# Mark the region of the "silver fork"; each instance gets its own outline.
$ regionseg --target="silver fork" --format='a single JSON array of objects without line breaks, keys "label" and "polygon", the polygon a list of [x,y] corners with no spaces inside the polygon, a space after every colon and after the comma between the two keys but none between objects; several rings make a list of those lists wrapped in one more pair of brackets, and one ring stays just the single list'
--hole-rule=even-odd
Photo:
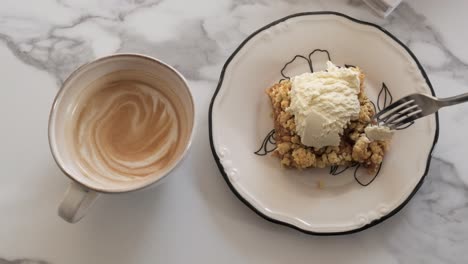
[{"label": "silver fork", "polygon": [[387,107],[374,116],[374,118],[379,124],[387,126],[391,129],[398,129],[406,126],[417,119],[437,112],[440,108],[466,102],[468,101],[468,93],[466,93],[456,96],[441,99],[428,95],[416,93],[404,97],[398,100]]}]

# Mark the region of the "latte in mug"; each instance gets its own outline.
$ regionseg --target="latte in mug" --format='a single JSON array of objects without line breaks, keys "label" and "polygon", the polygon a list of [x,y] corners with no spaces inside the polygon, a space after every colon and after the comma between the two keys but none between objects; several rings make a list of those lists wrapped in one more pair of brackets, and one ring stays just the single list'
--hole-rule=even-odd
[{"label": "latte in mug", "polygon": [[179,119],[182,114],[177,112],[177,98],[157,87],[158,83],[151,74],[127,70],[108,74],[91,83],[77,98],[72,117],[67,125],[68,143],[72,146],[77,164],[83,174],[101,183],[139,180],[152,175],[163,169],[178,156],[177,152],[181,152],[179,138],[183,132]]},{"label": "latte in mug", "polygon": [[60,169],[72,180],[59,207],[59,215],[65,220],[72,223],[79,221],[101,193],[121,193],[140,190],[160,183],[182,159],[189,149],[195,125],[195,106],[189,87],[183,76],[170,66],[154,58],[137,54],[117,54],[101,58],[80,67],[65,80],[53,103],[49,120],[49,142],[52,155]]}]

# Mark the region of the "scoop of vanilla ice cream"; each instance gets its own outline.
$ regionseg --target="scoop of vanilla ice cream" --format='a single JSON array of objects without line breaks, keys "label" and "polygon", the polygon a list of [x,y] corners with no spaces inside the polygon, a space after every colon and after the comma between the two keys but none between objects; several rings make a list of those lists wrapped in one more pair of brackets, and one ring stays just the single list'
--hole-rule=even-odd
[{"label": "scoop of vanilla ice cream", "polygon": [[340,143],[340,136],[343,132],[343,130],[350,120],[354,120],[358,118],[360,109],[360,104],[358,99],[358,95],[360,91],[360,72],[354,68],[340,68],[336,66],[331,62],[327,62],[327,71],[322,71],[311,73],[306,73],[296,76],[291,79],[292,85],[290,93],[291,102],[288,111],[295,116],[296,131],[304,145],[320,148],[326,146],[338,146]]}]

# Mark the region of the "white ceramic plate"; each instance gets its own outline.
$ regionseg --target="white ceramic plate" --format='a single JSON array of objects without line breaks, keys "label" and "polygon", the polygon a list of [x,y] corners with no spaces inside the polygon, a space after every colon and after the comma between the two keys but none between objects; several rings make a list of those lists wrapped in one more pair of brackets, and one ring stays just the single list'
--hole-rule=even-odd
[{"label": "white ceramic plate", "polygon": [[[327,235],[351,233],[365,229],[380,222],[396,213],[406,204],[419,188],[428,170],[432,150],[438,138],[438,117],[434,115],[419,120],[409,128],[397,132],[393,139],[391,149],[385,157],[379,174],[371,184],[365,187],[357,183],[354,177],[355,169],[349,169],[340,175],[332,176],[329,169],[290,170],[281,168],[279,160],[269,155],[260,156],[253,153],[258,150],[267,134],[273,129],[273,121],[270,116],[271,108],[265,89],[283,78],[310,71],[309,60],[315,70],[323,69],[327,58],[327,52],[317,51],[308,57],[316,48],[328,51],[332,62],[338,65],[358,65],[366,74],[366,91],[371,100],[380,106],[388,105],[391,93],[394,100],[414,92],[434,94],[431,84],[419,62],[410,50],[391,34],[376,25],[354,19],[342,14],[329,12],[295,14],[271,23],[252,34],[233,53],[224,66],[217,89],[213,97],[210,108],[210,137],[213,154],[222,174],[237,197],[261,216],[271,221],[289,226],[308,233]],[[357,177],[363,182],[371,180],[365,174],[357,170]],[[383,82],[388,87],[388,91],[382,90]],[[275,146],[268,142],[267,149]]]}]

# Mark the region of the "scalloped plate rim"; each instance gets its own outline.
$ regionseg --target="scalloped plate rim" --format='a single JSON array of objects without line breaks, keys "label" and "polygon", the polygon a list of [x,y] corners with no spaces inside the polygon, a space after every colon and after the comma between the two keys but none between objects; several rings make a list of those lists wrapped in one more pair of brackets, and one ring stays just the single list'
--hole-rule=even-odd
[{"label": "scalloped plate rim", "polygon": [[426,167],[421,178],[407,198],[397,207],[381,217],[370,222],[361,227],[344,231],[332,232],[318,232],[304,229],[290,223],[276,219],[263,213],[243,197],[232,184],[216,151],[213,140],[213,128],[212,112],[214,103],[219,92],[222,86],[226,70],[232,60],[243,47],[253,38],[259,33],[288,20],[296,17],[318,15],[330,15],[342,17],[356,23],[372,27],[378,29],[404,49],[415,62],[431,92],[434,97],[435,92],[431,83],[427,75],[420,62],[409,48],[395,36],[380,26],[376,24],[351,17],[342,13],[330,11],[319,11],[317,12],[302,12],[289,15],[274,21],[256,30],[245,39],[241,43],[228,58],[223,66],[217,86],[211,100],[208,113],[210,149],[217,165],[223,177],[230,189],[235,195],[240,200],[248,207],[261,217],[271,222],[292,228],[299,231],[307,234],[323,236],[340,235],[350,234],[362,231],[383,222],[397,213],[410,201],[420,188],[427,174],[429,169],[434,148],[438,140],[440,127],[438,113],[435,114],[435,120],[436,124],[434,138],[433,142],[426,161]]}]

